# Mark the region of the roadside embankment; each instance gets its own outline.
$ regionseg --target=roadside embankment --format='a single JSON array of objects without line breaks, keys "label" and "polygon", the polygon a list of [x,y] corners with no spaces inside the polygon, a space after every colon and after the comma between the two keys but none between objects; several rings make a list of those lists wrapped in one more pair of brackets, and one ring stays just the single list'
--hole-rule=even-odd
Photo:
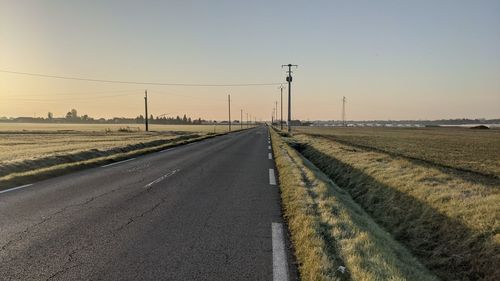
[{"label": "roadside embankment", "polygon": [[271,129],[272,145],[279,176],[283,209],[290,233],[302,280],[438,280],[426,268],[413,257],[407,249],[393,239],[390,234],[377,225],[370,217],[351,197],[348,193],[337,186],[311,163],[286,143],[278,133]]},{"label": "roadside embankment", "polygon": [[52,155],[45,157],[20,162],[0,163],[0,190],[26,184],[75,171],[107,164],[146,154],[185,144],[223,135],[228,133],[220,133],[218,134],[192,134],[166,138],[165,140],[159,140],[116,147],[104,150],[94,149],[59,155]]},{"label": "roadside embankment", "polygon": [[298,134],[293,137],[298,151],[341,187],[346,192],[380,225],[402,244],[432,272],[444,280],[500,280],[500,274],[500,204],[500,185],[498,180],[489,178],[485,179],[480,175],[475,179],[463,175],[455,169],[447,169],[378,151],[305,134]]}]

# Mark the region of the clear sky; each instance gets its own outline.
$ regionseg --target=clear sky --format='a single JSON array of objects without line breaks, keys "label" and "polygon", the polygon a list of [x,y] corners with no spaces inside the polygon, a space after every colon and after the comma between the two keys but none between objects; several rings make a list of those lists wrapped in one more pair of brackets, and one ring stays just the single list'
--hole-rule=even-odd
[{"label": "clear sky", "polygon": [[[0,70],[114,80],[177,83],[265,83],[284,82],[285,74],[280,65],[291,63],[300,65],[294,73],[292,106],[295,119],[340,119],[342,95],[347,97],[347,118],[356,120],[387,119],[500,118],[500,1],[461,0],[369,1],[186,1],[70,1],[16,1],[0,0]],[[61,117],[72,108],[94,117],[134,117],[143,113],[143,91],[147,87],[150,97],[150,111],[153,115],[164,114],[178,115],[186,113],[190,116],[221,120],[227,118],[227,93],[232,95],[233,118],[238,119],[240,109],[264,120],[270,119],[274,102],[280,98],[277,86],[242,87],[189,87],[126,85],[39,78],[0,72],[0,116],[46,116],[48,110]]]}]

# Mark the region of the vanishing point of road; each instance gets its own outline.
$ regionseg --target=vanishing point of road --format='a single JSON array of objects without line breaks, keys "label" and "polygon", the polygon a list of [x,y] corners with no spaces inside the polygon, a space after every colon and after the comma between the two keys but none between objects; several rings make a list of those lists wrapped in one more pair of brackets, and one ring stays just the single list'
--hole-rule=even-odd
[{"label": "vanishing point of road", "polygon": [[105,166],[94,168],[34,183],[26,187],[0,192],[0,280],[296,280],[296,268],[292,261],[281,213],[279,191],[266,127],[258,127],[150,154]]}]

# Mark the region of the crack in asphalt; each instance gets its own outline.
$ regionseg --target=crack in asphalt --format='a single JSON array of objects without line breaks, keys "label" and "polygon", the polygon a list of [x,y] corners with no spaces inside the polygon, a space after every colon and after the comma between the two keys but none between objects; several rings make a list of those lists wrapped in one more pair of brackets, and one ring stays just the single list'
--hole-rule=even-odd
[{"label": "crack in asphalt", "polygon": [[14,236],[18,237],[10,240],[0,247],[0,253],[5,250],[12,244],[23,240],[25,235],[27,234],[33,229],[43,224],[69,209],[76,207],[80,207],[90,203],[99,198],[105,196],[125,187],[121,186],[117,188],[96,196],[94,196],[80,203],[68,205],[55,212],[52,213],[47,216],[42,218],[42,220],[38,222],[27,227],[23,231],[15,233]]},{"label": "crack in asphalt", "polygon": [[138,215],[130,217],[126,223],[115,229],[116,232],[123,230],[126,227],[132,223],[136,221],[136,219],[143,217],[147,214],[151,213],[156,209],[162,204],[166,201],[166,198],[161,198],[161,201],[146,210]]}]

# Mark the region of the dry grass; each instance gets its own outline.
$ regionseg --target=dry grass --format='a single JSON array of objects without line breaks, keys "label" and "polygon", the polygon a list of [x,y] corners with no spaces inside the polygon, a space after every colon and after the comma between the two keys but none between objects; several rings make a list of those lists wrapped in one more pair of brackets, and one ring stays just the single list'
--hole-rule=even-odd
[{"label": "dry grass", "polygon": [[[341,143],[324,138],[301,134],[294,137],[301,144],[300,151],[310,160],[345,190],[349,192],[356,202],[399,241],[403,243],[429,269],[445,280],[500,280],[500,275],[500,219],[500,181],[496,178],[486,177],[476,174],[472,176],[453,169],[447,169],[382,152]],[[491,154],[485,160],[497,157]]]},{"label": "dry grass", "polygon": [[[292,235],[292,239],[302,280],[438,280],[427,271],[406,249],[399,244],[386,232],[377,225],[352,199],[350,195],[337,186],[309,162],[286,144],[281,139],[276,133],[272,132],[273,151],[279,174],[280,185],[285,217]],[[338,268],[342,266],[346,268],[344,274]]]},{"label": "dry grass", "polygon": [[[54,132],[61,131],[97,132],[103,132],[107,129],[109,129],[113,132],[115,132],[122,128],[128,127],[136,131],[144,131],[144,124],[68,124],[46,123],[4,123],[0,122],[0,132],[19,131],[50,131]],[[191,132],[198,132],[207,133],[211,132],[222,133],[228,131],[228,125],[219,124],[217,125],[173,125],[149,124],[149,130],[155,132],[170,132],[174,131]],[[241,127],[233,124],[233,129],[238,129]]]},{"label": "dry grass", "polygon": [[[7,188],[14,185],[26,183],[86,167],[119,159],[131,154],[142,154],[163,147],[179,144],[188,140],[194,140],[208,136],[213,135],[214,126],[196,125],[153,125],[151,129],[157,131],[145,132],[137,131],[134,127],[121,124],[109,126],[109,124],[102,125],[88,124],[22,124],[0,123],[0,188]],[[214,130],[219,133],[226,133],[227,126],[220,125]]]},{"label": "dry grass", "polygon": [[342,143],[375,149],[392,154],[425,161],[434,164],[457,169],[470,171],[500,178],[500,133],[500,129],[480,130],[473,130],[466,128],[339,128],[317,127],[297,127],[298,131],[310,134],[323,136]]}]

